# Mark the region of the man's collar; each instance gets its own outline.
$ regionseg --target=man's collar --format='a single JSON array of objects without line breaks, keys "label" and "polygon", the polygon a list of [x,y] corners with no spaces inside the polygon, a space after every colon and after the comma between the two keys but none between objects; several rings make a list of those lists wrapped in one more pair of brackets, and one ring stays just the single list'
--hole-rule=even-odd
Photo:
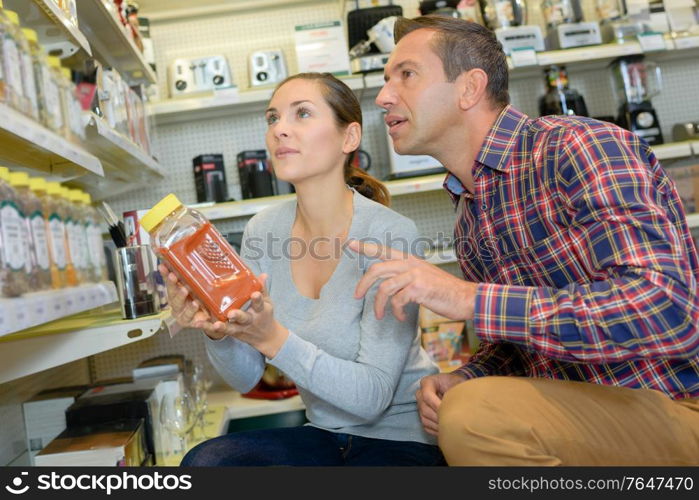
[{"label": "man's collar", "polygon": [[[505,173],[511,161],[511,153],[516,145],[520,131],[529,122],[529,117],[509,104],[501,112],[485,138],[475,162]],[[454,202],[458,201],[459,196],[468,192],[461,182],[453,174],[448,173],[443,184],[444,189],[448,192]]]},{"label": "man's collar", "polygon": [[487,135],[476,158],[477,162],[496,170],[503,172],[507,171],[512,159],[512,151],[518,142],[520,130],[529,122],[529,117],[512,106],[508,104],[503,110],[498,117]]}]

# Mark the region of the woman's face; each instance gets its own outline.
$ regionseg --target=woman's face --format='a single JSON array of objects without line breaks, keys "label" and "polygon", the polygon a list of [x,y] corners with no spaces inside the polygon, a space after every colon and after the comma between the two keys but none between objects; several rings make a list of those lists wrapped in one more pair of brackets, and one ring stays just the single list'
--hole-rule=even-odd
[{"label": "woman's face", "polygon": [[311,177],[324,175],[336,169],[342,172],[345,157],[352,149],[348,150],[347,131],[338,129],[333,112],[321,93],[321,84],[308,80],[296,79],[288,82],[278,89],[272,98],[265,114],[267,125],[266,144],[269,151],[276,176],[285,181],[295,184]]}]

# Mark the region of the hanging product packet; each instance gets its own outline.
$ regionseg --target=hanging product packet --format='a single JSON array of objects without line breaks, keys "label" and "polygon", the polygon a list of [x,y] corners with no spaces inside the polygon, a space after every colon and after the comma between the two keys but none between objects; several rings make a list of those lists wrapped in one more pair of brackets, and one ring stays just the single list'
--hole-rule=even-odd
[{"label": "hanging product packet", "polygon": [[169,194],[154,206],[140,221],[142,227],[150,234],[152,247],[156,253],[178,277],[191,293],[209,312],[215,318],[224,322],[228,321],[227,314],[234,309],[247,309],[252,292],[263,290],[261,283],[244,263],[240,257],[214,226],[198,211],[184,206],[174,194]]}]

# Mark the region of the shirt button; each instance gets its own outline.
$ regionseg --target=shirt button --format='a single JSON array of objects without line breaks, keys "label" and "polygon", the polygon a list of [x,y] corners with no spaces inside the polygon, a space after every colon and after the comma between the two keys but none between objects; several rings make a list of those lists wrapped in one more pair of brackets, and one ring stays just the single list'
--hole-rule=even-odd
[{"label": "shirt button", "polygon": [[487,209],[487,205],[484,201],[481,206],[482,211],[483,210],[486,210]]}]

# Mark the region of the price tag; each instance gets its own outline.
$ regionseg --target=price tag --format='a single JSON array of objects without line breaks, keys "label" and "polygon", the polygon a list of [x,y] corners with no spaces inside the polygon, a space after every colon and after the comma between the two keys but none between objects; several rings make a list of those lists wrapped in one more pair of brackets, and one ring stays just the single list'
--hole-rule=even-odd
[{"label": "price tag", "polygon": [[674,39],[674,42],[676,49],[685,49],[690,48],[699,47],[699,36],[687,36],[685,37],[678,37]]},{"label": "price tag", "polygon": [[520,48],[512,49],[511,54],[511,60],[514,67],[519,67],[537,65],[538,63],[536,52],[533,48],[526,47],[528,48]]},{"label": "price tag", "polygon": [[662,33],[654,32],[649,32],[647,33],[642,33],[638,35],[638,39],[642,49],[645,52],[649,52],[666,50],[665,40]]},{"label": "price tag", "polygon": [[220,104],[231,103],[231,104],[238,103],[240,99],[238,87],[228,87],[230,88],[217,89],[214,91],[213,98],[215,102]]}]

